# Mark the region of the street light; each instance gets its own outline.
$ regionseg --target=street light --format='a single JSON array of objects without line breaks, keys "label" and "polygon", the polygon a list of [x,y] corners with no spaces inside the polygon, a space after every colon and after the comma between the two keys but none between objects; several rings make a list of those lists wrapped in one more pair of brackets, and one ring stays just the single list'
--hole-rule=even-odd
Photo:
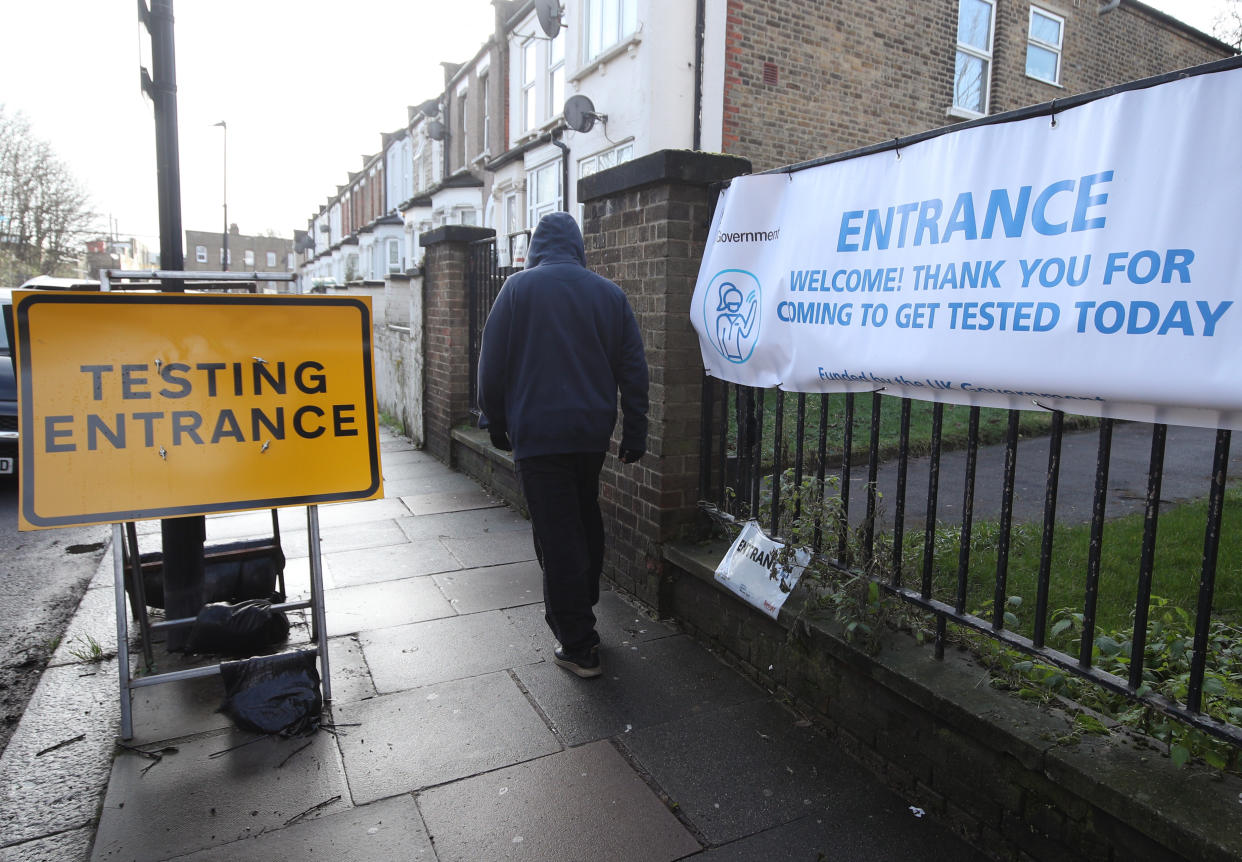
[{"label": "street light", "polygon": [[228,246],[228,239],[229,227],[227,211],[227,123],[223,120],[214,124],[214,126],[223,128],[223,212],[224,218],[222,236],[222,258],[221,263],[222,271],[228,272],[229,251]]}]

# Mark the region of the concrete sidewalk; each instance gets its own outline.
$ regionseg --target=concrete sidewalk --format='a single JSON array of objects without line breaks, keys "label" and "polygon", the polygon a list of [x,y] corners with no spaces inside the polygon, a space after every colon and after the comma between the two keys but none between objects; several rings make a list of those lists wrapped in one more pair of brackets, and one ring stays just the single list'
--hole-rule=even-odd
[{"label": "concrete sidewalk", "polygon": [[[306,739],[279,740],[242,733],[216,710],[224,696],[218,676],[139,689],[134,698],[135,751],[116,746],[119,718],[116,658],[94,661],[94,646],[116,655],[111,555],[107,556],[0,762],[0,860],[391,860],[705,860],[967,860],[978,858],[943,827],[921,816],[811,727],[675,628],[650,618],[614,592],[605,592],[597,609],[605,675],[583,681],[550,662],[554,644],[542,618],[540,578],[526,521],[463,476],[387,433],[381,440],[386,499],[320,507],[333,701],[324,716],[331,726]],[[289,592],[304,595],[309,584],[304,510],[281,512]],[[262,512],[208,518],[208,541],[267,535],[271,516]],[[158,524],[143,524],[141,550],[159,541]],[[310,640],[306,619],[295,620],[292,645]],[[159,672],[180,665],[157,646]]]}]

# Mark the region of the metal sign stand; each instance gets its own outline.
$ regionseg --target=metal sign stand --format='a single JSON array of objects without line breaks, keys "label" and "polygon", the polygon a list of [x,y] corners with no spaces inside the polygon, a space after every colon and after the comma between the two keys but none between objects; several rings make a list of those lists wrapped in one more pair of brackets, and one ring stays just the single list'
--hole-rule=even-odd
[{"label": "metal sign stand", "polygon": [[[128,740],[133,738],[133,724],[131,692],[135,689],[158,684],[210,676],[220,673],[220,664],[144,676],[134,677],[130,664],[128,615],[126,609],[127,596],[125,588],[124,537],[122,524],[116,522],[112,527],[113,550],[121,719],[121,739]],[[307,507],[311,596],[309,600],[286,602],[272,606],[274,610],[287,611],[310,608],[312,616],[312,636],[320,667],[323,701],[328,704],[332,700],[325,611],[318,511],[316,504]],[[192,625],[194,617],[143,626],[144,651],[150,656],[150,638],[152,630]],[[144,603],[138,613],[145,618],[146,609],[140,573],[136,578],[136,602]]]}]

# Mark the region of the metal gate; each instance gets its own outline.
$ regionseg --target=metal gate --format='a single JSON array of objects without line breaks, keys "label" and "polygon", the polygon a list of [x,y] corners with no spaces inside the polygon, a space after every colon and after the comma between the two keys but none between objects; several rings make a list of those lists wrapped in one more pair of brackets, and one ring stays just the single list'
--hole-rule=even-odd
[{"label": "metal gate", "polygon": [[503,267],[499,264],[495,237],[471,243],[468,254],[467,269],[467,284],[469,327],[469,402],[471,411],[476,417],[479,413],[477,402],[477,383],[478,363],[483,329],[494,302],[506,278],[521,267]]}]

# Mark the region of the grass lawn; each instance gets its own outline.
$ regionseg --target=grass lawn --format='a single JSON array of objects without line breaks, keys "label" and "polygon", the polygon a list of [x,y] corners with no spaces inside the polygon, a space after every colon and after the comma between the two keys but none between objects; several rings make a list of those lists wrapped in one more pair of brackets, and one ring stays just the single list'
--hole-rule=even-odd
[{"label": "grass lawn", "polygon": [[[1197,607],[1207,505],[1204,500],[1161,509],[1159,521],[1151,592],[1194,614]],[[1132,627],[1144,526],[1141,512],[1107,522],[1103,534],[1097,613],[1097,631],[1120,631]],[[1214,613],[1218,619],[1242,625],[1242,543],[1227,539],[1242,535],[1242,489],[1233,486],[1226,492],[1215,584]],[[1049,612],[1068,608],[1077,612],[1083,609],[1091,526],[1057,526],[1054,539],[1049,590]],[[1029,636],[1033,630],[1041,536],[1039,525],[1020,525],[1015,528],[1008,569],[1006,596],[1021,596],[1022,604],[1013,611],[1019,620],[1018,631]],[[996,573],[996,524],[982,523],[974,527],[966,609],[986,617],[992,603]],[[955,528],[942,528],[935,543],[934,597],[952,603],[956,588],[960,532]],[[905,583],[917,583],[922,569],[923,533],[905,536]]]},{"label": "grass lawn", "polygon": [[[847,395],[805,395],[804,430],[805,462],[810,465],[817,449],[821,411],[827,403],[826,459],[829,466],[841,463],[847,411]],[[851,448],[853,463],[866,463],[869,457],[873,403],[876,399],[868,392],[853,395],[854,405]],[[901,417],[901,399],[880,395],[879,449],[881,461],[893,457],[898,453]],[[910,455],[916,457],[930,452],[934,403],[911,400]],[[945,452],[967,447],[970,407],[947,404],[943,407],[942,447]],[[983,407],[980,411],[979,444],[986,445],[1003,442],[1007,431],[1009,410]],[[786,392],[783,397],[783,460],[787,466],[794,453],[800,395]],[[1053,413],[1045,410],[1019,410],[1019,433],[1023,436],[1036,436],[1050,433]],[[775,436],[777,391],[764,392],[763,438],[764,461],[770,464]],[[730,454],[736,454],[736,387],[730,387]],[[1065,431],[1096,426],[1098,419],[1066,414],[1064,422]],[[714,412],[718,418],[720,408],[718,402]]]}]

